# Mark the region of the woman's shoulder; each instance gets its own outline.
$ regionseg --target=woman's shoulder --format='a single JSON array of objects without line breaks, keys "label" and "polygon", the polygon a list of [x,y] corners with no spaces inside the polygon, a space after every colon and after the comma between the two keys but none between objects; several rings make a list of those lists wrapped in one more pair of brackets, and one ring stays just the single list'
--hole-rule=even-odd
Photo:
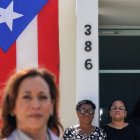
[{"label": "woman's shoulder", "polygon": [[103,140],[107,138],[106,132],[101,128],[96,126],[95,127],[94,125],[95,129],[94,133],[98,133],[98,134]]},{"label": "woman's shoulder", "polygon": [[15,140],[16,138],[17,133],[16,130],[14,130],[9,137],[7,137],[1,140]]},{"label": "woman's shoulder", "polygon": [[60,140],[60,138],[55,135],[50,129],[49,132],[49,133],[52,140]]},{"label": "woman's shoulder", "polygon": [[103,128],[97,126],[93,126],[95,127],[95,131],[104,131]]},{"label": "woman's shoulder", "polygon": [[111,127],[107,124],[101,127],[103,130],[110,129]]},{"label": "woman's shoulder", "polygon": [[106,134],[114,132],[115,132],[119,129],[114,128],[107,124],[103,126],[102,127],[102,128]]},{"label": "woman's shoulder", "polygon": [[74,138],[72,137],[76,134],[76,130],[78,126],[79,125],[72,125],[74,126],[70,126],[66,128],[64,132],[63,137],[64,140],[68,138]]}]

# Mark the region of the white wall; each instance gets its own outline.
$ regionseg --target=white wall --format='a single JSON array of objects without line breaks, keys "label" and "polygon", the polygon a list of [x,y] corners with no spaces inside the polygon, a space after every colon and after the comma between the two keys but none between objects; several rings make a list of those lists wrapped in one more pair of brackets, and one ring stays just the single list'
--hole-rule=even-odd
[{"label": "white wall", "polygon": [[75,109],[76,99],[76,17],[75,13],[76,15],[75,9],[76,11],[76,0],[59,0],[59,29],[60,57],[60,95],[61,93],[60,102],[60,112],[62,123],[65,126],[63,127],[67,127],[76,123],[77,118],[76,117]]}]

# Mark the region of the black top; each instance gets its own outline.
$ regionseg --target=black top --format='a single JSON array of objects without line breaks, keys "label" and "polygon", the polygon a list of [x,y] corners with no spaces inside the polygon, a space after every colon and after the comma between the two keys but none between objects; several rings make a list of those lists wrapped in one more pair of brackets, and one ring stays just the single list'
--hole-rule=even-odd
[{"label": "black top", "polygon": [[135,136],[133,127],[129,124],[127,126],[121,129],[119,129],[113,128],[107,125],[106,124],[103,128],[105,131],[107,135],[107,140],[135,140]]}]

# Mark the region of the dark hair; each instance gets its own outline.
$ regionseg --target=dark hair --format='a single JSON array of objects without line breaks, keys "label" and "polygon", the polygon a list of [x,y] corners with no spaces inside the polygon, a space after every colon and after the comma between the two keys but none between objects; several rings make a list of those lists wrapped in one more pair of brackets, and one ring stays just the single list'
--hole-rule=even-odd
[{"label": "dark hair", "polygon": [[112,101],[111,102],[109,105],[108,110],[110,111],[113,103],[117,101],[119,101],[123,103],[126,111],[128,110],[126,109],[128,109],[126,104],[125,101],[124,101],[121,99],[115,99]]},{"label": "dark hair", "polygon": [[140,98],[139,98],[133,108],[131,113],[130,114],[129,119],[131,119],[140,118]]},{"label": "dark hair", "polygon": [[81,105],[86,104],[91,105],[93,110],[97,109],[96,108],[95,104],[90,100],[82,100],[78,102],[76,106],[76,111],[80,111],[79,110],[81,106]]},{"label": "dark hair", "polygon": [[29,77],[33,77],[40,76],[48,85],[50,90],[51,96],[51,98],[54,102],[54,114],[49,118],[47,126],[54,132],[57,134],[55,135],[60,135],[60,129],[64,130],[59,120],[58,112],[59,100],[59,93],[56,85],[54,80],[54,76],[48,71],[47,70],[42,68],[43,69],[25,69],[18,72],[15,72],[8,80],[5,87],[3,102],[2,107],[2,121],[3,125],[1,131],[1,136],[2,138],[7,137],[11,134],[13,130],[17,128],[16,120],[15,116],[12,116],[11,113],[13,110],[15,106],[15,103],[17,98],[19,87],[23,80]]}]

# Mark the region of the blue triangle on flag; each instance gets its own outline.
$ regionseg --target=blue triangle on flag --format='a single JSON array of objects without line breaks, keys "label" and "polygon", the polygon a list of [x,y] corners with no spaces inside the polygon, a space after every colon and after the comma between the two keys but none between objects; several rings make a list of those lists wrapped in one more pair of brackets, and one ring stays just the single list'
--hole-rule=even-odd
[{"label": "blue triangle on flag", "polygon": [[48,0],[1,0],[0,3],[0,48],[5,52],[7,51],[16,40],[23,31],[32,20],[39,12],[43,7],[46,3],[47,5]]}]

